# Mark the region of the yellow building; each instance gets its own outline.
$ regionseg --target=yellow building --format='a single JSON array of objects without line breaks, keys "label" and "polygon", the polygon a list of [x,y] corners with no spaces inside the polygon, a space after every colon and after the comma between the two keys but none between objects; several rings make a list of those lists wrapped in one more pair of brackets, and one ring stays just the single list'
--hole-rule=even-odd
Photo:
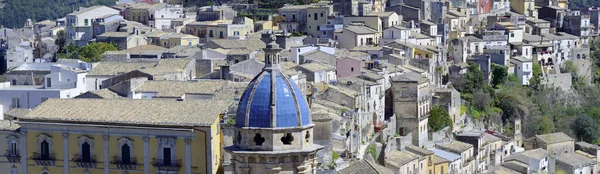
[{"label": "yellow building", "polygon": [[199,37],[202,42],[206,42],[211,39],[236,39],[245,38],[246,35],[254,31],[254,23],[252,19],[246,17],[235,20],[222,20],[210,21],[194,22],[188,23],[183,31],[188,34],[194,35]]},{"label": "yellow building", "polygon": [[518,13],[522,14],[526,16],[534,16],[533,13],[535,11],[535,0],[512,0],[510,4],[511,4],[511,9]]},{"label": "yellow building", "polygon": [[189,34],[175,33],[171,33],[160,36],[160,42],[159,46],[165,47],[166,48],[170,48],[181,45],[188,46],[195,46],[199,44],[199,37],[194,36]]},{"label": "yellow building", "polygon": [[22,165],[21,164],[21,155],[19,152],[19,146],[20,144],[19,140],[22,136],[19,131],[19,127],[16,123],[9,120],[0,120],[0,150],[4,151],[3,158],[0,158],[0,173],[13,174],[18,174],[21,170]]},{"label": "yellow building", "polygon": [[407,151],[421,157],[419,159],[418,172],[420,174],[429,174],[433,172],[434,172],[434,156],[435,156],[433,151],[429,150],[417,146],[411,145],[405,146]]},{"label": "yellow building", "polygon": [[47,174],[64,173],[87,173],[91,174],[110,173],[148,174],[161,173],[221,173],[222,152],[222,134],[219,127],[220,117],[232,104],[234,100],[192,100],[186,101],[164,100],[88,99],[49,99],[26,115],[18,117],[21,130],[26,138],[20,139],[20,153],[28,159],[22,161],[23,173],[43,173]]},{"label": "yellow building", "polygon": [[449,166],[449,161],[445,159],[435,155],[433,155],[434,170],[433,174],[448,174],[450,169]]}]

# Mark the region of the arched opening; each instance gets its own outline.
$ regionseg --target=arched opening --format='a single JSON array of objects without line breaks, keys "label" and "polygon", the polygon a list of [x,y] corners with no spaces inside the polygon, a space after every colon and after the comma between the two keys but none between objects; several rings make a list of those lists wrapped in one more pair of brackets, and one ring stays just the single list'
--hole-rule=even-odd
[{"label": "arched opening", "polygon": [[263,144],[265,140],[264,137],[261,136],[261,134],[256,134],[253,140],[254,140],[255,144],[255,145],[259,146],[263,146],[261,145]]},{"label": "arched opening", "polygon": [[310,132],[308,131],[306,131],[305,140],[307,142],[309,142],[310,138]]},{"label": "arched opening", "polygon": [[285,136],[281,138],[281,142],[285,145],[291,145],[291,143],[292,143],[294,139],[291,133],[286,133],[286,135]]},{"label": "arched opening", "polygon": [[124,164],[127,164],[131,162],[131,157],[130,146],[127,144],[123,144],[123,146],[121,148],[121,159]]},{"label": "arched opening", "polygon": [[577,59],[580,59],[581,57],[581,55],[579,54],[577,54]]},{"label": "arched opening", "polygon": [[50,158],[49,147],[49,143],[45,140],[43,140],[40,145],[41,147],[41,158],[44,159],[48,159]]},{"label": "arched opening", "polygon": [[91,162],[91,153],[90,144],[88,142],[84,142],[81,146],[81,160],[84,162]]},{"label": "arched opening", "polygon": [[9,155],[16,156],[18,154],[17,149],[17,144],[16,140],[12,140],[10,143],[9,151]]}]

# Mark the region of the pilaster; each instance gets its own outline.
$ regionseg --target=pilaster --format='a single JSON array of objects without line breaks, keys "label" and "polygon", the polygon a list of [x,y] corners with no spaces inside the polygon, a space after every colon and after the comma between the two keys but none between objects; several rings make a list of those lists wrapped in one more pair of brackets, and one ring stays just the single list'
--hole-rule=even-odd
[{"label": "pilaster", "polygon": [[108,134],[104,134],[103,136],[104,144],[104,162],[104,172],[105,174],[109,174],[109,136]]},{"label": "pilaster", "polygon": [[148,136],[144,136],[143,138],[144,144],[144,174],[149,174],[149,144],[149,138]]},{"label": "pilaster", "polygon": [[22,158],[21,160],[22,166],[21,168],[22,174],[28,174],[27,165],[28,160],[27,151],[27,131],[25,130],[21,130],[21,138],[20,136],[21,142],[21,154]]},{"label": "pilaster", "polygon": [[64,132],[62,133],[63,137],[63,158],[64,166],[63,164],[64,169],[63,169],[65,174],[69,174],[69,144],[68,142],[69,134],[68,132]]},{"label": "pilaster", "polygon": [[184,139],[185,145],[185,152],[186,150],[185,158],[186,174],[191,174],[191,144],[190,146],[192,139],[190,138],[186,138]]}]

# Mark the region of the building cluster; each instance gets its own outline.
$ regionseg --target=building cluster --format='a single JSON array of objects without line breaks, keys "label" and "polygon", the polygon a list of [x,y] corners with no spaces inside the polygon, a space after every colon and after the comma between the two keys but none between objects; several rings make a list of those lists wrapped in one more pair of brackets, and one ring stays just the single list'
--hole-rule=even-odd
[{"label": "building cluster", "polygon": [[[535,65],[542,69],[542,85],[571,90],[571,74],[559,72],[568,60],[580,67],[581,75],[591,74],[590,46],[598,35],[600,9],[569,10],[567,0],[372,0],[333,0],[300,5],[288,5],[275,9],[260,8],[260,4],[235,1],[190,9],[178,1],[153,1],[119,0],[117,5],[81,8],[55,21],[27,22],[22,29],[0,29],[0,71],[8,79],[0,84],[0,111],[5,117],[0,123],[0,141],[7,141],[0,148],[6,150],[0,170],[15,173],[161,173],[342,173],[452,174],[491,173],[599,173],[600,146],[574,140],[562,132],[523,138],[520,117],[510,122],[511,133],[483,128],[461,108],[463,101],[460,94],[449,81],[450,77],[465,76],[471,65],[476,65],[484,73],[485,83],[490,83],[493,65],[503,66],[524,85],[529,85]],[[85,62],[73,59],[56,59],[58,32],[64,30],[67,44],[83,46],[96,42],[113,43],[119,50],[104,52],[100,62]],[[429,126],[431,108],[439,106],[448,113],[452,124],[438,131],[432,131]]]}]

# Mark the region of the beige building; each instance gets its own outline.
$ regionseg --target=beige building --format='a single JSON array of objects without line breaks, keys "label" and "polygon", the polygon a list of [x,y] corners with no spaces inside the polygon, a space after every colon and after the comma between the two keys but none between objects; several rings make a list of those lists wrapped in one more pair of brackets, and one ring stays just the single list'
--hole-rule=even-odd
[{"label": "beige building", "polygon": [[380,18],[382,27],[382,30],[393,26],[400,25],[400,23],[402,20],[402,16],[399,16],[397,13],[393,12],[373,12],[368,15],[377,16]]},{"label": "beige building", "polygon": [[234,20],[221,20],[213,21],[193,22],[189,23],[184,27],[183,32],[199,37],[201,42],[206,42],[211,39],[245,39],[248,34],[254,32],[254,24],[252,19],[245,17],[241,17]]},{"label": "beige building", "polygon": [[544,149],[553,155],[558,155],[564,153],[574,153],[574,139],[562,132],[556,132],[558,133],[553,133],[540,135],[536,135],[525,140],[524,142],[524,146],[526,150],[540,148]]},{"label": "beige building", "polygon": [[333,13],[333,6],[330,4],[325,4],[317,3],[319,4],[314,4],[306,9],[307,11],[307,34],[314,37],[318,37],[321,35],[320,26],[321,25],[327,24],[327,20],[329,16]]},{"label": "beige building", "polygon": [[399,174],[411,174],[418,173],[418,168],[419,160],[420,156],[419,156],[407,151],[402,151],[392,150],[385,158],[385,167],[391,169],[394,173]]},{"label": "beige building", "polygon": [[116,44],[118,49],[120,50],[124,50],[142,45],[147,45],[148,43],[146,36],[138,34],[137,32],[132,34],[125,32],[107,32],[97,36],[97,41],[99,42],[103,42]]},{"label": "beige building", "polygon": [[458,172],[461,174],[469,174],[476,173],[476,167],[475,161],[476,157],[474,155],[474,149],[473,145],[466,143],[465,143],[458,141],[452,141],[451,143],[447,144],[436,144],[436,148],[454,153],[461,156],[462,167],[460,171]]},{"label": "beige building", "polygon": [[429,88],[429,83],[427,78],[419,74],[413,73],[402,74],[391,78],[392,83],[391,88],[392,93],[393,109],[397,117],[397,121],[398,133],[403,136],[412,132],[413,140],[413,145],[423,146],[428,140],[428,119],[431,106],[431,94]]},{"label": "beige building", "polygon": [[334,39],[339,42],[339,47],[344,48],[350,50],[356,47],[372,47],[377,46],[381,37],[380,32],[372,28],[366,26],[362,24],[350,24],[341,29],[336,30],[334,34]]}]

